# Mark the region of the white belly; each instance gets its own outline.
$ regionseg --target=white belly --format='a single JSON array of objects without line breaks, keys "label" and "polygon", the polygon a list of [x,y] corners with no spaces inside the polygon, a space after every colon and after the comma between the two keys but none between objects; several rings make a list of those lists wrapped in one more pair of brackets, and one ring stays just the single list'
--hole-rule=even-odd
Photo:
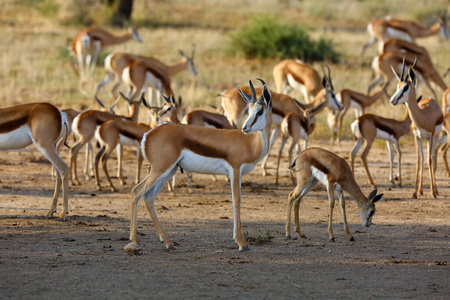
[{"label": "white belly", "polygon": [[162,90],[162,87],[161,80],[153,75],[151,72],[146,72],[146,78],[144,86],[146,87],[150,87],[155,88],[160,91]]},{"label": "white belly", "polygon": [[278,115],[273,113],[272,116],[272,123],[276,125],[279,125],[282,121],[283,120],[283,116]]},{"label": "white belly", "polygon": [[186,150],[182,150],[181,155],[182,159],[179,161],[178,165],[185,170],[191,172],[207,174],[214,174],[229,175],[232,168],[224,159],[218,158],[207,157],[199,155],[191,151],[184,149]]},{"label": "white belly", "polygon": [[300,91],[305,98],[305,102],[306,101],[309,103],[311,99],[306,99],[306,89],[304,85],[298,82],[289,74],[288,73],[287,78],[288,82],[291,87]]},{"label": "white belly", "polygon": [[357,118],[361,116],[362,114],[363,109],[360,104],[352,99],[350,101],[350,107],[355,109],[355,117]]},{"label": "white belly", "polygon": [[404,40],[410,42],[412,42],[412,40],[408,33],[403,32],[405,31],[398,30],[391,28],[389,28],[386,30],[385,39],[386,40],[390,38],[396,38]]},{"label": "white belly", "polygon": [[0,134],[0,149],[19,149],[24,148],[34,142],[31,138],[32,135],[30,129],[27,125],[24,125],[13,131],[6,133],[4,133]]},{"label": "white belly", "polygon": [[127,137],[120,134],[119,135],[119,142],[121,145],[132,146],[139,146],[139,142],[133,139]]},{"label": "white belly", "polygon": [[376,134],[376,138],[379,139],[383,140],[388,141],[394,142],[395,138],[391,135],[388,133],[377,128]]},{"label": "white belly", "polygon": [[327,175],[318,169],[312,166],[311,167],[312,175],[323,184],[328,188],[328,182]]}]

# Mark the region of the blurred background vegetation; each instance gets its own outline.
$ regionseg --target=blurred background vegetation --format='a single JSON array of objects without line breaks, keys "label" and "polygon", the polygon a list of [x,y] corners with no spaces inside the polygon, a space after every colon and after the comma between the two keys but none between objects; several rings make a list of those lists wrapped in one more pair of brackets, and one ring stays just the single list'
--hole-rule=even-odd
[{"label": "blurred background vegetation", "polygon": [[[358,57],[362,46],[369,38],[366,29],[368,22],[376,18],[387,16],[415,20],[425,26],[436,22],[438,15],[449,8],[450,0],[344,0],[340,1],[324,0],[231,0],[227,1],[211,0],[133,0],[130,22],[138,27],[144,42],[140,44],[133,41],[103,50],[92,81],[87,88],[93,92],[96,86],[104,78],[103,60],[110,52],[121,51],[153,56],[167,63],[179,62],[178,48],[190,53],[192,43],[196,45],[195,63],[200,74],[195,77],[187,72],[181,73],[172,79],[174,93],[181,96],[188,109],[208,104],[219,106],[219,98],[215,96],[224,89],[231,88],[235,83],[244,84],[250,79],[261,77],[273,88],[272,67],[283,58],[298,58],[308,61],[319,71],[322,63],[330,64],[332,72],[333,83],[337,91],[343,88],[366,92],[372,76],[370,63],[377,50],[373,46],[362,59]],[[72,38],[83,28],[89,26],[101,26],[116,34],[125,33],[127,17],[118,12],[122,0],[4,0],[0,12],[0,28],[2,32],[0,47],[0,98],[4,106],[33,101],[47,101],[62,107],[80,108],[95,105],[91,97],[83,97],[77,89],[78,80],[70,65],[72,59],[67,48]],[[442,41],[437,36],[419,40],[419,44],[427,48],[437,69],[442,75],[450,65],[449,42]],[[368,111],[383,111],[386,116],[401,118],[405,112],[400,108],[391,109],[385,98]],[[317,138],[330,136],[322,113],[315,136]],[[108,85],[100,97],[106,102],[112,102],[107,91]],[[291,95],[303,101],[299,92],[292,90]],[[430,95],[429,90],[423,88],[424,97]],[[345,136],[350,137],[350,130],[346,128]],[[346,126],[352,121],[349,116]],[[123,85],[120,90],[127,91]]]}]

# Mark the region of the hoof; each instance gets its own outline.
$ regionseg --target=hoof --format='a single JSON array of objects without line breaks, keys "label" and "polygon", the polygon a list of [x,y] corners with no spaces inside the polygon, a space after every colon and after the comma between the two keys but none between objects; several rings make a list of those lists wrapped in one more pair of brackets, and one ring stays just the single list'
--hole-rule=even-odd
[{"label": "hoof", "polygon": [[176,248],[172,245],[168,247],[167,248],[167,249],[172,250],[176,250]]},{"label": "hoof", "polygon": [[250,249],[248,246],[239,250],[241,252],[245,252],[250,251]]},{"label": "hoof", "polygon": [[335,242],[335,238],[333,237],[332,239],[331,237],[329,241],[334,243]]},{"label": "hoof", "polygon": [[142,249],[138,244],[134,242],[130,242],[130,243],[124,246],[123,249],[124,250],[128,253],[136,253],[141,251]]},{"label": "hoof", "polygon": [[291,240],[292,239],[291,236],[287,236],[286,235],[285,240]]},{"label": "hoof", "polygon": [[411,198],[413,199],[417,199],[417,194],[415,193],[413,193]]},{"label": "hoof", "polygon": [[356,240],[354,238],[353,235],[350,239],[351,242],[352,240],[352,242]]},{"label": "hoof", "polygon": [[303,234],[299,235],[300,237],[300,238],[304,239],[308,238],[304,235]]}]

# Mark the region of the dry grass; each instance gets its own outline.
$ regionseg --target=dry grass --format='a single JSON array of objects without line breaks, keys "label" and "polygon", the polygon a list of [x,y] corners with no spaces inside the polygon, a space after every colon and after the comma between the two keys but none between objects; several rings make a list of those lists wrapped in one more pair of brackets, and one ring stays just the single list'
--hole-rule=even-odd
[{"label": "dry grass", "polygon": [[[202,1],[198,0],[182,1],[169,0],[163,1],[135,1],[134,17],[136,23],[141,25],[140,33],[145,43],[131,42],[107,49],[105,52],[124,51],[155,56],[168,63],[179,61],[178,48],[189,52],[192,43],[196,44],[196,63],[199,74],[195,79],[190,73],[179,74],[173,80],[173,88],[177,96],[181,95],[188,109],[206,104],[219,105],[219,99],[214,95],[236,84],[246,84],[249,79],[264,78],[273,89],[272,68],[277,62],[272,60],[257,61],[225,56],[223,50],[228,40],[228,33],[248,23],[249,16],[257,14],[276,14],[281,19],[315,29],[311,32],[312,38],[324,37],[332,40],[344,57],[340,64],[331,66],[335,89],[350,88],[365,92],[371,79],[371,71],[368,66],[376,48],[370,49],[362,62],[358,57],[361,46],[369,39],[365,29],[367,20],[388,14],[406,18],[413,18],[421,11],[432,11],[449,5],[449,1],[351,1],[347,0],[336,3],[330,0],[322,1],[257,0],[250,3],[246,1]],[[104,8],[98,1],[88,0],[78,1],[87,5],[74,5],[72,1],[53,0],[41,0],[32,8],[17,0],[9,0],[4,5],[0,17],[0,28],[2,32],[2,42],[0,46],[0,99],[4,106],[35,101],[47,101],[62,107],[72,107],[79,108],[83,105],[92,105],[93,101],[82,96],[77,90],[77,78],[70,66],[70,58],[67,51],[68,39],[74,36],[83,26],[79,25],[60,25],[70,23],[77,10],[91,8],[95,13],[87,14],[91,22],[103,23],[101,12]],[[450,55],[447,42],[442,42],[436,37],[419,40],[420,44],[427,47],[438,70],[442,73],[449,67]],[[404,112],[401,107],[393,109],[386,104],[379,103],[369,110],[400,119]],[[325,138],[329,135],[324,114],[320,118],[315,138]],[[92,92],[104,76],[103,66],[99,64],[89,88]],[[112,101],[105,92],[99,96],[107,102]],[[59,4],[59,10],[52,16],[54,3]],[[293,91],[292,95],[301,99],[300,93]],[[423,96],[430,95],[429,91],[424,87]],[[122,29],[108,28],[118,34]],[[349,112],[348,125],[354,113]],[[316,69],[320,69],[320,64],[315,64]],[[349,137],[349,129],[344,132]]]}]

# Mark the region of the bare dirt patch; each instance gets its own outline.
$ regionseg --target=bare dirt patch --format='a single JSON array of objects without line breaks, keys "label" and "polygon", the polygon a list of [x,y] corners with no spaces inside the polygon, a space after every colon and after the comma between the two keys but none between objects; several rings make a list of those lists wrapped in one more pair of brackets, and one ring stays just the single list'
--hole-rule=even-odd
[{"label": "bare dirt patch", "polygon": [[[371,228],[363,228],[355,203],[347,196],[347,217],[356,241],[350,242],[344,232],[339,207],[335,207],[334,221],[335,243],[329,242],[327,232],[328,200],[323,186],[314,189],[301,205],[300,218],[305,239],[284,240],[286,198],[293,187],[288,177],[287,158],[283,159],[281,184],[276,188],[273,176],[262,177],[259,166],[243,179],[242,214],[243,229],[252,239],[273,237],[261,243],[252,243],[250,252],[240,253],[232,238],[232,209],[229,185],[221,175],[216,182],[206,175],[194,175],[195,193],[188,194],[184,179],[180,176],[176,197],[171,197],[165,188],[158,198],[156,204],[159,217],[169,237],[178,247],[175,251],[167,250],[159,241],[149,215],[141,203],[138,218],[139,239],[143,249],[139,254],[131,255],[121,250],[128,242],[130,194],[135,168],[134,149],[126,153],[125,166],[129,184],[123,187],[114,179],[119,192],[96,191],[93,181],[82,181],[83,185],[70,188],[69,211],[67,222],[44,218],[50,203],[54,185],[49,165],[41,163],[40,153],[34,151],[0,152],[0,298],[31,299],[57,298],[92,299],[187,297],[194,298],[238,297],[243,298],[338,298],[347,299],[376,298],[418,298],[447,299],[450,292],[449,277],[450,194],[449,181],[441,168],[436,174],[440,194],[438,199],[429,199],[429,173],[425,173],[425,195],[416,200],[410,199],[413,187],[415,160],[414,145],[403,146],[403,188],[389,188],[387,154],[383,149],[372,149],[369,160],[373,177],[386,198],[377,205],[377,211]],[[366,195],[371,191],[362,168],[358,162],[356,177]],[[347,141],[334,152],[347,158],[353,142]],[[275,158],[271,156],[269,171],[273,175]],[[111,173],[115,172],[115,161],[111,159]],[[327,147],[327,142],[320,142],[313,145]],[[67,151],[62,156],[67,159]]]}]

